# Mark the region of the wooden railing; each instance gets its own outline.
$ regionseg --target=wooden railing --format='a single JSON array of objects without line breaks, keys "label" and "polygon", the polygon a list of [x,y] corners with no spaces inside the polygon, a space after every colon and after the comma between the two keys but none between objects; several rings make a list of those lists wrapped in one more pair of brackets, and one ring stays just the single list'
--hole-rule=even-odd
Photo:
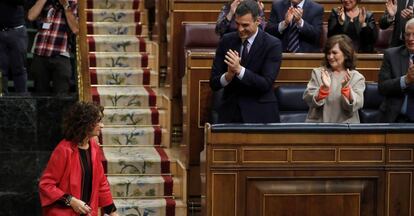
[{"label": "wooden railing", "polygon": [[86,0],[78,1],[79,28],[79,32],[77,36],[77,42],[76,40],[77,47],[77,51],[76,55],[77,61],[77,72],[78,88],[79,100],[84,101],[91,101],[92,99],[90,91],[90,87],[89,64],[89,54],[87,40],[87,30],[86,23],[87,25],[86,10]]}]

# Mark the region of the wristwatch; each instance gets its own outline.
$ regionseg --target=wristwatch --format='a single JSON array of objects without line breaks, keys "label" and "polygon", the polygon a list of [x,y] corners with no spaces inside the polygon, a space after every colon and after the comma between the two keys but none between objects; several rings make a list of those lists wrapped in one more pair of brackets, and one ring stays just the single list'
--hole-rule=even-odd
[{"label": "wristwatch", "polygon": [[71,195],[67,195],[66,194],[65,199],[64,201],[66,206],[70,206],[70,204],[72,197]]}]

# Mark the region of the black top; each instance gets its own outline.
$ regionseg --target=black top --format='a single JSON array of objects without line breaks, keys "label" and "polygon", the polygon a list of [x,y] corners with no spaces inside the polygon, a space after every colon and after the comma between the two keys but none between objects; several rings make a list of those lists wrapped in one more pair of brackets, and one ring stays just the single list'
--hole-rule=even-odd
[{"label": "black top", "polygon": [[[91,152],[91,148],[85,149],[78,148],[81,163],[82,173],[82,185],[81,200],[88,204],[89,205],[92,189],[92,171]],[[104,210],[105,214],[109,214],[115,211],[116,211],[116,207],[113,203],[109,205],[104,207],[103,208],[103,212]],[[68,194],[65,194],[62,198],[56,201],[62,205],[65,205],[65,199]]]},{"label": "black top", "polygon": [[79,148],[82,172],[83,173],[82,180],[82,195],[81,200],[88,204],[89,204],[92,188],[92,170],[91,155],[90,148],[86,149],[81,149]]},{"label": "black top", "polygon": [[[91,152],[91,148],[85,149],[79,149],[82,172],[83,173],[82,180],[82,199],[80,199],[89,205],[92,188],[92,171]],[[114,204],[110,204],[112,205],[106,206],[103,209],[106,214],[110,214],[112,212],[116,210],[116,208]]]},{"label": "black top", "polygon": [[25,0],[0,0],[0,29],[17,27],[25,24],[25,15],[24,8]]}]

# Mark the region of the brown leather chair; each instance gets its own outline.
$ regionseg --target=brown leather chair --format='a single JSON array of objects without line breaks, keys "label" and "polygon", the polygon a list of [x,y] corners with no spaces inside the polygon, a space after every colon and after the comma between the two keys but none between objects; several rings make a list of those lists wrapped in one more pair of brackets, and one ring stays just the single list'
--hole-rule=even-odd
[{"label": "brown leather chair", "polygon": [[393,31],[393,27],[391,25],[389,28],[385,29],[378,29],[378,37],[376,42],[374,46],[375,51],[379,53],[381,53],[386,49],[388,48],[390,43]]},{"label": "brown leather chair", "polygon": [[323,22],[321,35],[320,42],[320,52],[323,52],[323,49],[327,40],[328,28],[328,24],[327,22]]},{"label": "brown leather chair", "polygon": [[214,52],[218,44],[219,40],[219,36],[215,33],[215,29],[216,23],[198,22],[184,22],[181,24],[182,30],[182,42],[180,48],[181,51],[179,55],[179,70],[180,77],[183,77],[185,73],[185,60],[187,56],[187,50],[198,51],[212,51]]}]

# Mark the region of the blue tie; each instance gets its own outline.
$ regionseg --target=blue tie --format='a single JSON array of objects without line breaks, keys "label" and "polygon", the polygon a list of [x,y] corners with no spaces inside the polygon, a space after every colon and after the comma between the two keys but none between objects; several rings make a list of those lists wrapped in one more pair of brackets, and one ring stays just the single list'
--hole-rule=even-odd
[{"label": "blue tie", "polygon": [[[294,53],[298,51],[299,49],[299,30],[296,24],[296,23],[293,22],[293,19],[291,23],[290,23],[288,35],[288,42],[287,51],[290,52]],[[297,6],[293,6],[296,8],[297,8]]]}]

